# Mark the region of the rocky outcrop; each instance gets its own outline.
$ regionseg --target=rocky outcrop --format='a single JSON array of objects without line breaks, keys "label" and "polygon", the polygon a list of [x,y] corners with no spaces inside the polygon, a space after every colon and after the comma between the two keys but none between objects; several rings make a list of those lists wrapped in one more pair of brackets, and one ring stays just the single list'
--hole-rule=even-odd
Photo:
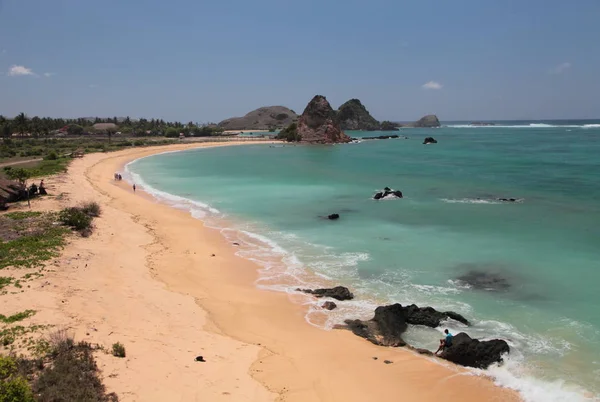
[{"label": "rocky outcrop", "polygon": [[319,298],[324,297],[328,297],[333,298],[340,301],[349,300],[353,299],[354,295],[350,291],[348,288],[341,286],[336,286],[338,287],[331,288],[313,289],[315,290],[307,289],[295,289],[304,293],[311,294]]},{"label": "rocky outcrop", "polygon": [[363,104],[357,99],[351,99],[339,107],[337,114],[337,120],[339,123],[342,130],[367,130],[372,131],[380,129],[380,123],[374,118],[370,114]]},{"label": "rocky outcrop", "polygon": [[267,107],[262,107],[250,112],[242,117],[236,117],[224,120],[217,125],[225,130],[264,130],[282,128],[287,127],[298,119],[297,115],[294,111],[283,106],[269,106]]},{"label": "rocky outcrop", "polygon": [[440,312],[431,307],[420,308],[414,304],[403,308],[403,312],[407,323],[413,325],[421,325],[433,328],[438,327],[443,320],[452,319],[469,326],[469,321],[461,315],[452,311],[444,312]]},{"label": "rocky outcrop", "polygon": [[331,301],[326,301],[321,307],[324,309],[329,310],[331,311],[337,307],[336,303]]},{"label": "rocky outcrop", "polygon": [[337,120],[336,113],[331,107],[329,103],[324,96],[318,95],[311,100],[298,120],[297,133],[300,137],[302,142],[320,144],[347,143],[352,139],[343,132]]},{"label": "rocky outcrop", "polygon": [[437,139],[436,141],[433,137],[426,137],[424,140],[423,144],[435,144],[437,143]]},{"label": "rocky outcrop", "polygon": [[472,270],[462,275],[461,275],[456,278],[460,283],[468,286],[474,289],[490,291],[507,291],[511,286],[510,281],[505,277],[497,273],[476,270]]},{"label": "rocky outcrop", "polygon": [[335,213],[333,214],[328,215],[328,219],[331,220],[336,220],[340,218],[339,214]]},{"label": "rocky outcrop", "polygon": [[364,137],[360,138],[361,140],[365,140],[384,139],[395,139],[399,138],[399,135],[384,135],[380,136]]},{"label": "rocky outcrop", "polygon": [[441,125],[439,120],[436,115],[428,115],[423,117],[416,122],[411,125],[414,127],[423,128],[427,128],[440,127]]},{"label": "rocky outcrop", "polygon": [[383,131],[397,131],[399,125],[390,121],[382,121],[380,125],[380,130]]},{"label": "rocky outcrop", "polygon": [[403,312],[403,308],[399,303],[387,306],[381,306],[376,308],[374,318],[368,321],[354,320],[345,320],[346,328],[350,330],[356,335],[364,338],[377,345],[385,346],[398,347],[405,346],[406,342],[402,339],[402,335],[406,330],[408,326]]},{"label": "rocky outcrop", "polygon": [[476,368],[485,369],[494,363],[503,361],[502,356],[510,351],[508,344],[503,340],[494,339],[489,341],[481,341],[470,338],[466,333],[459,333],[453,337],[452,346],[446,349],[441,353],[440,357],[456,364]]},{"label": "rocky outcrop", "polygon": [[289,142],[297,142],[301,141],[301,137],[298,133],[297,128],[297,123],[293,123],[288,126],[282,130],[276,135],[275,139],[283,140]]},{"label": "rocky outcrop", "polygon": [[403,196],[402,192],[398,190],[394,190],[388,187],[385,187],[383,191],[380,191],[376,193],[373,197],[374,200],[379,200],[389,198],[403,198]]}]

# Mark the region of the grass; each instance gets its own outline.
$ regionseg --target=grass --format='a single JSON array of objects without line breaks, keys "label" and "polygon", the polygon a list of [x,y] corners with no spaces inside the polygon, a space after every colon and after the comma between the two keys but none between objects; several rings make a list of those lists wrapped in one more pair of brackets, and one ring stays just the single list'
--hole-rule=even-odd
[{"label": "grass", "polygon": [[9,285],[13,282],[14,278],[12,277],[0,277],[0,290]]},{"label": "grass", "polygon": [[52,175],[65,172],[67,169],[71,159],[67,158],[58,158],[60,159],[50,160],[46,159],[39,162],[35,167],[31,169],[31,177],[39,177]]},{"label": "grass", "polygon": [[113,356],[122,358],[126,357],[126,353],[125,348],[121,343],[117,342],[112,345],[112,352]]},{"label": "grass", "polygon": [[13,212],[5,214],[4,216],[10,219],[19,221],[21,220],[25,220],[25,219],[38,217],[42,215],[42,212],[34,211],[16,211],[18,212]]},{"label": "grass", "polygon": [[59,219],[63,225],[70,227],[75,230],[81,230],[88,229],[91,225],[93,217],[84,212],[81,208],[75,207],[70,207],[62,210],[59,215]]},{"label": "grass", "polygon": [[25,310],[25,311],[8,316],[8,317],[2,314],[0,314],[0,321],[6,324],[8,324],[16,322],[21,321],[34,315],[37,312],[34,310]]},{"label": "grass", "polygon": [[16,267],[14,268],[26,267],[30,268],[42,265],[46,261],[59,255],[59,250],[64,246],[65,242],[64,237],[68,230],[61,227],[52,227],[43,229],[30,235],[26,235],[6,242],[0,243],[0,269],[8,267]]},{"label": "grass", "polygon": [[47,326],[41,325],[32,325],[25,327],[21,325],[11,327],[0,330],[0,344],[6,347],[11,345],[19,338],[27,334],[35,332],[39,330],[47,328]]}]

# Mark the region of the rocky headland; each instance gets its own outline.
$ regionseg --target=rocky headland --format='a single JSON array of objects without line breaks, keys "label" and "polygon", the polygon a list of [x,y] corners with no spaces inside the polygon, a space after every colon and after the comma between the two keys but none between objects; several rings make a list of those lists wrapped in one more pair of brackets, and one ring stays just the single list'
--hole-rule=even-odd
[{"label": "rocky headland", "polygon": [[298,115],[292,110],[283,106],[267,106],[252,111],[242,117],[234,117],[222,121],[217,125],[226,130],[259,130],[280,129],[288,126],[298,120]]},{"label": "rocky headland", "polygon": [[381,129],[381,123],[371,116],[371,115],[359,99],[351,99],[340,106],[337,112],[337,119],[342,130],[358,130],[375,131]]}]

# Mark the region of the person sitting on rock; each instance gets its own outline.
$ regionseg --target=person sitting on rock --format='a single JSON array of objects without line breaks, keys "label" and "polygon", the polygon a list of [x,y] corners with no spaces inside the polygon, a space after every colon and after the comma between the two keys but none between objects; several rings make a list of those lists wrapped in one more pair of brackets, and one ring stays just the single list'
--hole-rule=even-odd
[{"label": "person sitting on rock", "polygon": [[452,341],[453,335],[449,332],[448,328],[444,330],[445,335],[445,339],[441,339],[440,341],[440,345],[438,349],[435,353],[437,356],[439,352],[440,352],[452,346]]}]

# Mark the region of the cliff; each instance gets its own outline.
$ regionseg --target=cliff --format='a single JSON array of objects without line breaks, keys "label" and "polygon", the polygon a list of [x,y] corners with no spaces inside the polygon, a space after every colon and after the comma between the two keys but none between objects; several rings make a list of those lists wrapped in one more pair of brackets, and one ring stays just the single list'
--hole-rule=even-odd
[{"label": "cliff", "polygon": [[336,143],[346,143],[351,141],[351,138],[342,131],[335,112],[324,96],[318,95],[311,100],[298,120],[297,128],[297,132],[302,142],[311,143],[329,144]]},{"label": "cliff", "polygon": [[243,117],[235,117],[221,121],[218,125],[226,130],[267,130],[273,128],[281,128],[286,127],[297,120],[298,117],[296,113],[290,109],[282,106],[270,106],[268,107],[262,107],[250,112]]},{"label": "cliff", "polygon": [[370,114],[363,104],[357,99],[351,99],[339,107],[337,114],[337,119],[342,130],[380,130],[380,123],[374,118]]}]

